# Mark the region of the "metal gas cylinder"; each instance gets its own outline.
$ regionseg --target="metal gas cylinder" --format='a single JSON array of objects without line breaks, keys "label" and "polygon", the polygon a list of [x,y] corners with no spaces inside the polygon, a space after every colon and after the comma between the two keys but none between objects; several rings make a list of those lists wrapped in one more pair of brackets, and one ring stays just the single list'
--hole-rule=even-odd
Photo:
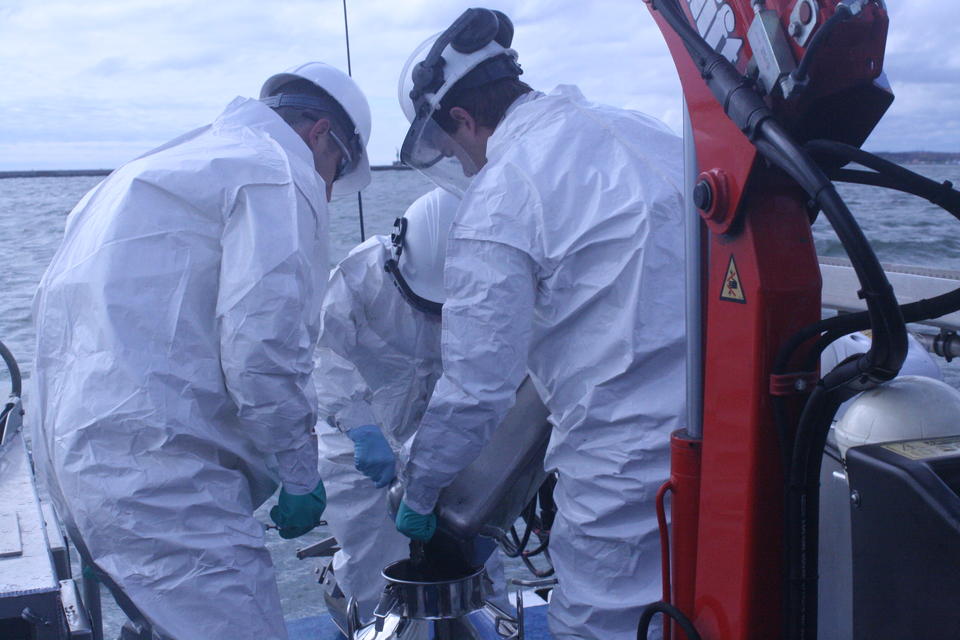
[{"label": "metal gas cylinder", "polygon": [[[546,478],[543,462],[552,427],[548,420],[549,412],[541,400],[529,376],[518,389],[515,403],[476,459],[457,476],[453,482],[440,493],[436,508],[440,528],[462,540],[469,540],[479,535],[499,540],[504,537]],[[390,512],[395,515],[403,495],[403,485],[395,480],[389,491]]]}]

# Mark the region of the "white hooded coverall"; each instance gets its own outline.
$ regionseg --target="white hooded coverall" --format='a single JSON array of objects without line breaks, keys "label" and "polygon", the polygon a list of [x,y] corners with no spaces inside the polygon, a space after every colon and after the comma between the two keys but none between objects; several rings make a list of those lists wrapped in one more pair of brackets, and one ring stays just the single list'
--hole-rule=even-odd
[{"label": "white hooded coverall", "polygon": [[[333,428],[321,421],[317,427],[320,450],[320,473],[324,480],[328,500],[325,520],[342,548],[334,555],[333,566],[337,582],[347,597],[357,598],[362,620],[370,619],[385,585],[380,573],[387,564],[409,556],[409,540],[397,532],[387,509],[387,488],[379,488],[354,467],[354,445],[344,432],[368,424],[378,425],[398,459],[403,455],[403,446],[418,425],[440,373],[440,317],[417,310],[406,301],[383,266],[392,257],[389,237],[374,236],[355,248],[331,273],[321,315],[322,327],[316,356],[319,415],[337,428]],[[459,199],[439,188],[423,196],[432,207],[456,207]],[[488,574],[498,590],[502,590],[502,560],[496,552],[487,563]]]},{"label": "white hooded coverall", "polygon": [[252,514],[275,490],[278,477],[289,490],[305,494],[317,485],[313,359],[328,265],[326,192],[305,142],[275,113],[258,101],[237,98],[211,125],[195,130],[125,165],[88,193],[68,216],[64,240],[41,282],[34,304],[37,344],[33,381],[34,451],[47,477],[56,505],[73,533],[79,533],[97,566],[117,584],[162,637],[266,640],[287,638],[272,562],[264,543],[264,527]]},{"label": "white hooded coverall", "polygon": [[475,176],[464,197],[448,241],[442,345],[443,372],[414,440],[403,474],[406,504],[420,513],[430,513],[439,492],[475,455],[514,400],[514,392],[529,367],[555,426],[545,465],[560,472],[555,493],[558,515],[551,535],[550,552],[559,582],[551,601],[550,630],[556,638],[634,640],[642,606],[660,598],[660,554],[654,504],[655,491],[667,478],[669,433],[680,427],[685,398],[684,288],[681,141],[659,122],[641,114],[588,103],[575,87],[563,86],[548,95],[528,94],[513,104],[487,143],[487,165]]}]

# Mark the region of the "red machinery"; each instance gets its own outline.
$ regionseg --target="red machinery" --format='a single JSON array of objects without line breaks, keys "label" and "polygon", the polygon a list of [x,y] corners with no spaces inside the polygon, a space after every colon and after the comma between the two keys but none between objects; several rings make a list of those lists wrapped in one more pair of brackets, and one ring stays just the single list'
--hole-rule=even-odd
[{"label": "red machinery", "polygon": [[[810,545],[816,546],[816,515],[810,512],[811,480],[802,472],[823,449],[815,444],[839,399],[895,376],[906,348],[902,320],[888,285],[868,245],[828,191],[833,189],[802,147],[808,140],[823,139],[859,147],[893,99],[880,78],[888,18],[882,0],[646,0],[666,39],[678,69],[694,134],[698,171],[693,195],[709,237],[702,250],[704,383],[702,433],[675,433],[671,476],[673,528],[671,591],[667,597],[692,623],[701,637],[710,640],[812,638],[816,635],[816,567],[810,568]],[[878,345],[871,354],[824,384],[804,355],[819,331],[801,332],[820,320],[820,274],[810,227],[813,218],[821,208],[834,224],[861,276]],[[803,431],[802,422],[821,425]],[[687,637],[679,628],[673,637]]]}]

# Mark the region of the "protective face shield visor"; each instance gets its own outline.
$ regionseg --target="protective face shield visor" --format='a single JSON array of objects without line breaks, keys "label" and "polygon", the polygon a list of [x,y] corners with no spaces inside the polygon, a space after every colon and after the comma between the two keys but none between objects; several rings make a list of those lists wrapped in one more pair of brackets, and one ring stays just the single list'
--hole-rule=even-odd
[{"label": "protective face shield visor", "polygon": [[433,119],[431,111],[422,116],[418,115],[410,127],[401,147],[400,158],[402,162],[417,170],[434,183],[461,197],[469,185],[471,177],[480,169],[464,148]]},{"label": "protective face shield visor", "polygon": [[[455,86],[463,89],[476,87],[507,76],[517,77],[523,72],[515,62],[516,53],[509,49],[513,36],[513,26],[506,14],[493,10],[472,8],[466,10],[443,32],[432,43],[428,40],[415,51],[401,75],[400,96],[401,106],[408,100],[412,108],[405,110],[411,123],[401,149],[400,158],[407,165],[419,171],[437,185],[456,195],[462,195],[479,166],[453,136],[442,129],[434,118],[442,97]],[[430,47],[423,59],[413,64],[428,43]]]}]

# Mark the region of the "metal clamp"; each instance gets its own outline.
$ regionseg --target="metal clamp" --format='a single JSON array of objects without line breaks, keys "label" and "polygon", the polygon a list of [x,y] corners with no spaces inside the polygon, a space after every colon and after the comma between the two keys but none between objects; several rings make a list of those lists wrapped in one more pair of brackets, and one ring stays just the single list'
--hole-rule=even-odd
[{"label": "metal clamp", "polygon": [[801,395],[810,393],[817,382],[819,378],[816,372],[792,372],[794,373],[776,374],[770,375],[770,383],[769,390],[771,395],[778,396]]}]

